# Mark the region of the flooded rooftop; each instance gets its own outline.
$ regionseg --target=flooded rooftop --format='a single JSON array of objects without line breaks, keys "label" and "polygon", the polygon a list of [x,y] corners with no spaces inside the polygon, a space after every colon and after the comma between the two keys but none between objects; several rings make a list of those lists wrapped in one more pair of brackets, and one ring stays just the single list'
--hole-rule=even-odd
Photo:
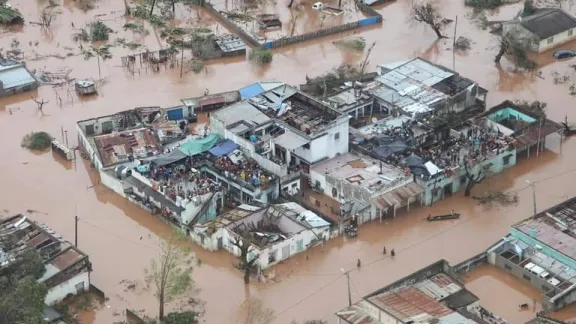
[{"label": "flooded rooftop", "polygon": [[574,232],[576,229],[576,197],[558,205],[539,215],[534,219],[528,219],[518,224],[514,225],[514,228],[535,239],[555,250],[560,252],[573,260],[576,260],[576,235]]}]

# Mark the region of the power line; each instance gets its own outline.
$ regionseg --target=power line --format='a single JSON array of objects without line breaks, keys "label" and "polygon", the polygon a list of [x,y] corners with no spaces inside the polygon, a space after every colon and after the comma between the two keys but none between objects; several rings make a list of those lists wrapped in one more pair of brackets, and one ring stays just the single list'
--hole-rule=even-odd
[{"label": "power line", "polygon": [[153,249],[158,250],[160,249],[156,246],[149,245],[141,242],[131,240],[126,237],[110,232],[107,230],[97,225],[83,219],[79,218],[78,221],[83,222],[81,223],[86,224],[94,228],[96,228],[103,232],[104,232],[109,235],[117,238],[123,240],[127,241],[133,244],[140,245]]},{"label": "power line", "polygon": [[330,281],[319,289],[316,290],[311,293],[304,298],[298,301],[294,304],[278,313],[278,315],[280,315],[289,310],[297,306],[308,299],[312,297],[316,294],[320,292],[328,287],[341,278],[345,276],[342,274]]},{"label": "power line", "polygon": [[[479,216],[476,215],[453,225],[430,236],[422,240],[408,246],[400,250],[401,252],[406,251],[416,246],[426,242],[457,227],[468,222],[473,219]],[[305,297],[294,304],[283,310],[279,313],[279,315],[297,306],[308,299],[325,289],[329,285],[345,275],[341,275],[336,278]],[[562,172],[542,179],[538,181],[534,181],[535,184],[547,181],[566,174],[576,171],[576,167]],[[389,255],[379,258],[368,263],[362,266],[365,268],[377,263],[386,259],[393,258]],[[531,187],[529,185],[510,192],[516,193],[524,190]],[[352,268],[346,272],[358,271],[358,268]]]}]

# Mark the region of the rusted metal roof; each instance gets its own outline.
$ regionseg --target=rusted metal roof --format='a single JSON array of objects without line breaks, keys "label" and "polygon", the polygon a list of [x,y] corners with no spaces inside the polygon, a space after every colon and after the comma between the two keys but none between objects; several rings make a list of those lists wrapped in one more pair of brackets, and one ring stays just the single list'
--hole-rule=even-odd
[{"label": "rusted metal roof", "polygon": [[51,264],[55,267],[61,271],[66,269],[74,264],[84,257],[84,256],[74,249],[71,248],[61,253],[48,263]]},{"label": "rusted metal roof", "polygon": [[463,289],[452,279],[444,273],[439,273],[428,279],[422,281],[415,284],[415,287],[430,297],[436,300],[441,300]]},{"label": "rusted metal roof", "polygon": [[226,99],[222,96],[217,96],[215,97],[211,97],[202,99],[199,101],[199,105],[202,106],[217,104],[222,104],[226,102]]},{"label": "rusted metal roof", "polygon": [[382,322],[367,313],[364,309],[363,305],[368,302],[362,300],[357,303],[338,312],[336,315],[351,324],[381,324]]},{"label": "rusted metal roof", "polygon": [[405,322],[415,317],[422,318],[429,317],[438,319],[453,313],[453,311],[421,291],[413,287],[407,287],[394,291],[388,292],[368,298],[370,301],[383,310],[398,319]]},{"label": "rusted metal roof", "polygon": [[411,182],[411,183],[388,192],[379,196],[375,199],[375,203],[377,204],[380,209],[384,210],[391,206],[395,206],[400,207],[406,204],[409,198],[416,196],[424,191],[424,188],[417,183]]}]

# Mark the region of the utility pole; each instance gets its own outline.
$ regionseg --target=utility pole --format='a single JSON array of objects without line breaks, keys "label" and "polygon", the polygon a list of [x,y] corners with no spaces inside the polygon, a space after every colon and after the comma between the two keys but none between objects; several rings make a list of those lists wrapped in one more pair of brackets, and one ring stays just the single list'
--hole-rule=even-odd
[{"label": "utility pole", "polygon": [[535,220],[537,213],[536,196],[536,190],[535,183],[529,180],[527,180],[527,182],[532,189],[533,201],[533,217]]},{"label": "utility pole", "polygon": [[342,267],[341,271],[344,272],[345,275],[347,280],[347,286],[348,298],[349,306],[353,305],[352,304],[351,291],[350,282],[349,271],[345,271]]},{"label": "utility pole", "polygon": [[78,221],[79,219],[77,215],[77,205],[75,205],[75,217],[74,215],[75,223],[75,247],[78,247]]},{"label": "utility pole", "polygon": [[456,38],[457,28],[458,20],[458,16],[456,16],[454,27],[453,45],[452,47],[453,61],[453,71],[455,71],[455,54]]}]

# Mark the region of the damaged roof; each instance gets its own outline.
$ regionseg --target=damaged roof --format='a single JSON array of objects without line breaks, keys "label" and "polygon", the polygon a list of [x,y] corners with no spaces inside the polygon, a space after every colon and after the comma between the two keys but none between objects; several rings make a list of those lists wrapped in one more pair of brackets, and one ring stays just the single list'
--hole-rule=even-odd
[{"label": "damaged roof", "polygon": [[542,39],[546,39],[553,36],[571,29],[576,28],[576,18],[575,18],[563,10],[558,8],[542,8],[544,9],[537,10],[535,14],[521,18],[520,24],[525,28]]}]

